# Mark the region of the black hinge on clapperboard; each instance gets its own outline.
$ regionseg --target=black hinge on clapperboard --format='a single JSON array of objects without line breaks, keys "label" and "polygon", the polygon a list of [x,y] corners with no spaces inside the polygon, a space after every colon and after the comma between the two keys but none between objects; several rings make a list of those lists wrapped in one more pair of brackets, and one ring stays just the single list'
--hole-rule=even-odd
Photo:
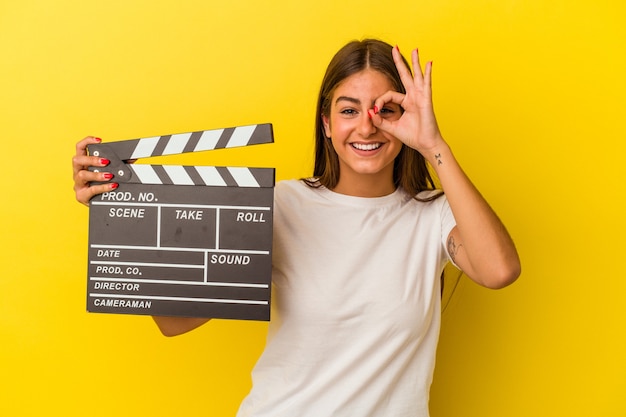
[{"label": "black hinge on clapperboard", "polygon": [[225,167],[129,164],[125,161],[141,158],[253,145],[273,142],[272,124],[260,124],[97,144],[88,146],[89,154],[111,160],[110,165],[101,169],[116,175],[112,181],[120,184],[118,189],[95,197],[90,201],[87,310],[91,312],[262,320],[269,320],[270,310],[274,168]]}]

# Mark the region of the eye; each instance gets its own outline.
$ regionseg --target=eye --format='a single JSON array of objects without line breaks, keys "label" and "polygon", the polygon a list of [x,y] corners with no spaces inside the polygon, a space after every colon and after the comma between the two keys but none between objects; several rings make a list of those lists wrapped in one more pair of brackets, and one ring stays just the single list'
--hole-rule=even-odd
[{"label": "eye", "polygon": [[384,118],[389,118],[393,117],[397,114],[399,113],[399,108],[392,107],[390,106],[386,106],[379,110],[379,114]]},{"label": "eye", "polygon": [[357,114],[357,112],[355,109],[349,108],[344,109],[340,110],[340,114],[348,116],[352,116]]}]

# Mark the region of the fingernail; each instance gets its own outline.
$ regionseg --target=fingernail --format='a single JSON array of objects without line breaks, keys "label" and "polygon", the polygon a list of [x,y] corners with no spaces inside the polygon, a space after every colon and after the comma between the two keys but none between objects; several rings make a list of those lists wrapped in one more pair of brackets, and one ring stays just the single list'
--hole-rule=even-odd
[{"label": "fingernail", "polygon": [[433,61],[430,61],[430,65],[432,68],[433,62]]},{"label": "fingernail", "polygon": [[113,178],[113,174],[111,173],[105,173],[104,172],[103,177],[105,180],[109,180]]},{"label": "fingernail", "polygon": [[99,143],[102,142],[102,139],[98,137],[93,138]]},{"label": "fingernail", "polygon": [[117,189],[119,186],[119,184],[117,183],[111,183],[110,186],[111,189]]},{"label": "fingernail", "polygon": [[105,165],[107,165],[111,162],[108,159],[104,158],[100,158],[100,164]]},{"label": "fingernail", "polygon": [[399,46],[397,44],[395,47],[398,52],[400,52]]},{"label": "fingernail", "polygon": [[375,105],[373,109],[374,113],[374,114],[378,114],[379,110],[379,108]]},{"label": "fingernail", "polygon": [[367,111],[369,119],[371,120],[373,117],[373,115],[372,110],[369,110]]}]

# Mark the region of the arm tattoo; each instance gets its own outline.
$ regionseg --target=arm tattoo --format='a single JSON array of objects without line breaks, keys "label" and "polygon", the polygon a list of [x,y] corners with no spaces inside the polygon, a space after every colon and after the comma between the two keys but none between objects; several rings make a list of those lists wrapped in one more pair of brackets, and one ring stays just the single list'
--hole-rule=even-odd
[{"label": "arm tattoo", "polygon": [[439,165],[442,165],[443,163],[441,159],[441,154],[439,153],[440,154],[436,154],[435,157],[437,161],[438,166]]},{"label": "arm tattoo", "polygon": [[448,251],[450,257],[453,262],[456,263],[456,256],[463,245],[459,244],[457,245],[455,241],[453,236],[450,236],[447,243]]}]

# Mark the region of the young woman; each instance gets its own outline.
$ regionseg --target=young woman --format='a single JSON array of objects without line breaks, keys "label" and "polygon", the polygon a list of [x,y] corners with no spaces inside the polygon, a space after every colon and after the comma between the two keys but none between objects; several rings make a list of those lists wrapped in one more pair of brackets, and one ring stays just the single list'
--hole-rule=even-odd
[{"label": "young woman", "polygon": [[[437,127],[431,99],[432,61],[422,71],[417,50],[412,51],[413,75],[398,49],[375,39],[348,43],[333,57],[322,83],[316,117],[316,157],[313,178],[280,182],[275,188],[273,267],[274,310],[266,347],[253,372],[253,389],[240,407],[239,416],[337,417],[342,416],[428,416],[428,400],[440,323],[440,276],[447,261],[452,261],[477,284],[497,289],[512,283],[520,273],[520,262],[514,245],[502,223],[463,172]],[[87,172],[87,166],[106,166],[107,161],[85,155],[86,145],[100,141],[90,136],[79,142],[73,161],[76,199],[86,205],[93,195],[116,188],[116,183],[90,186],[91,181],[114,180],[112,174]],[[206,323],[207,319],[166,317],[153,318],[165,336],[181,334]],[[434,169],[443,190],[435,190],[426,162]]]}]

